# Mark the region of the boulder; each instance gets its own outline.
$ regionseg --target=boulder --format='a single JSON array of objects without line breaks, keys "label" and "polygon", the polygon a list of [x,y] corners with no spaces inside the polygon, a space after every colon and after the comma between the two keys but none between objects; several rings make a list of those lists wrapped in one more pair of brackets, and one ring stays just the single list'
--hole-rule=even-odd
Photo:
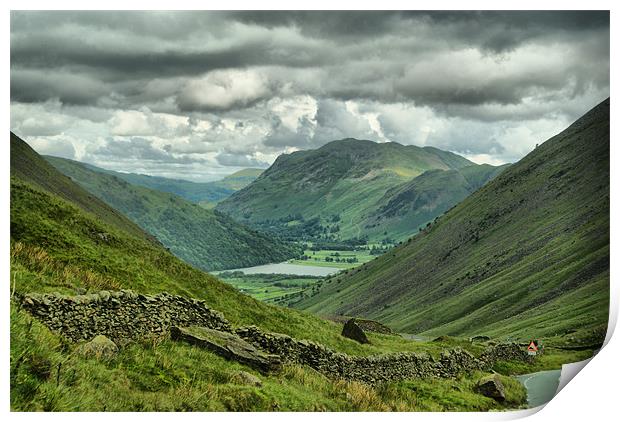
[{"label": "boulder", "polygon": [[478,382],[476,388],[477,392],[487,397],[495,399],[497,401],[501,402],[505,400],[505,390],[503,385],[498,375],[494,374],[481,378]]},{"label": "boulder", "polygon": [[187,342],[209,350],[227,359],[237,361],[256,369],[264,373],[275,372],[281,370],[281,362],[279,356],[265,353],[259,350],[235,334],[215,330],[204,327],[193,326],[187,327],[177,327],[171,327],[171,338],[175,340],[179,340]]},{"label": "boulder", "polygon": [[118,350],[118,346],[104,335],[98,335],[92,339],[92,340],[77,347],[76,353],[86,357],[94,357],[98,359],[108,359],[114,357]]},{"label": "boulder", "polygon": [[370,342],[362,328],[356,323],[355,319],[351,319],[345,323],[342,331],[341,335],[359,342],[363,344],[369,344]]},{"label": "boulder", "polygon": [[483,335],[478,335],[470,338],[470,341],[473,342],[482,342],[489,341],[491,338],[489,336]]},{"label": "boulder", "polygon": [[245,371],[237,371],[231,375],[231,382],[241,385],[248,385],[258,387],[262,387],[262,381],[256,376],[252,374]]}]

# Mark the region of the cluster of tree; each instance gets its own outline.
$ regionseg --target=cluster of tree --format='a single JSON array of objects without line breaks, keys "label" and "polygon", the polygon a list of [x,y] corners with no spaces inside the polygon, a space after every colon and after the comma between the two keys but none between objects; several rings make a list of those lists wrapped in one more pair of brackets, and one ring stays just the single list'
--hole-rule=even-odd
[{"label": "cluster of tree", "polygon": [[[341,228],[339,224],[341,217],[337,214],[331,214],[324,218],[319,216],[309,219],[305,219],[299,212],[275,219],[269,219],[251,224],[262,232],[268,232],[276,236],[281,239],[289,241],[297,241],[314,242],[318,241],[325,242],[333,242],[337,241],[337,233],[339,233]],[[294,221],[297,224],[288,224]]]},{"label": "cluster of tree", "polygon": [[337,257],[327,256],[323,259],[327,262],[341,262],[354,263],[358,262],[358,261],[357,257],[352,257],[344,258]]},{"label": "cluster of tree", "polygon": [[369,236],[365,235],[360,237],[335,241],[323,241],[319,240],[312,243],[314,244],[308,249],[315,251],[322,250],[334,250],[349,251],[360,250],[364,249],[368,241],[368,237]]},{"label": "cluster of tree", "polygon": [[383,242],[382,246],[373,245],[370,249],[369,252],[370,255],[380,255],[384,253],[391,248],[390,246],[384,243]]}]

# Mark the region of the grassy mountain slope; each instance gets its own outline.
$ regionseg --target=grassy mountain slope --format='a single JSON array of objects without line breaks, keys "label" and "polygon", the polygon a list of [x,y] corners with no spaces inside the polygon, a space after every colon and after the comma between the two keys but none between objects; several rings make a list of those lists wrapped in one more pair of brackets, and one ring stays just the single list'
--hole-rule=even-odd
[{"label": "grassy mountain slope", "polygon": [[74,204],[84,211],[94,214],[104,222],[140,238],[157,242],[153,236],[147,233],[122,214],[76,184],[49,164],[26,143],[11,131],[10,136],[10,172],[11,176],[58,196]]},{"label": "grassy mountain slope", "polygon": [[357,238],[367,233],[372,239],[384,235],[382,228],[362,228],[365,221],[376,209],[377,203],[384,195],[386,191],[412,179],[430,169],[451,170],[471,166],[471,162],[455,154],[428,147],[405,146],[395,143],[378,143],[353,139],[345,139],[331,142],[316,150],[302,151],[281,155],[257,180],[220,203],[217,208],[238,220],[267,227],[277,221],[290,225],[317,218],[333,237],[339,239]]},{"label": "grassy mountain slope", "polygon": [[83,165],[95,171],[109,174],[117,177],[131,184],[174,194],[194,203],[216,203],[249,184],[259,176],[263,170],[251,168],[241,170],[231,174],[218,181],[210,182],[194,182],[186,180],[169,178],[132,173],[124,173],[101,168],[85,163]]},{"label": "grassy mountain slope", "polygon": [[298,306],[321,314],[361,315],[378,319],[398,330],[413,333],[466,335],[479,334],[528,338],[534,336],[552,336],[577,330],[605,332],[608,312],[609,278],[609,98],[564,131],[541,145],[410,240],[379,258],[325,283],[317,294],[302,301]]},{"label": "grassy mountain slope", "polygon": [[176,255],[192,265],[205,270],[216,270],[245,267],[286,260],[300,253],[296,247],[245,227],[223,214],[212,210],[204,209],[178,196],[168,193],[133,185],[113,175],[93,170],[91,167],[75,161],[54,157],[47,157],[48,161],[60,171],[91,193],[127,216],[145,230],[152,234]]},{"label": "grassy mountain slope", "polygon": [[375,232],[386,231],[396,238],[406,238],[435,218],[465,198],[506,169],[509,165],[497,167],[485,164],[465,167],[457,170],[429,170],[408,182],[388,190],[382,198],[376,203],[376,210],[366,220],[364,224],[364,232]]},{"label": "grassy mountain slope", "polygon": [[[165,339],[133,343],[125,347],[111,361],[86,358],[74,352],[76,347],[42,325],[12,300],[10,318],[10,366],[11,410],[49,411],[236,410],[486,410],[518,405],[524,398],[524,390],[515,382],[504,378],[510,400],[501,404],[474,392],[475,383],[482,374],[473,374],[454,380],[416,380],[394,383],[375,389],[356,383],[329,380],[312,370],[288,364],[279,375],[265,376],[243,365],[225,360],[203,349]],[[79,202],[53,192],[55,187],[51,182],[49,191],[31,181],[45,169],[70,192],[84,191],[68,179],[63,179],[40,158],[11,177],[11,279],[12,298],[28,292],[58,292],[72,294],[79,290],[86,291],[127,288],[142,293],[168,292],[202,299],[236,325],[254,324],[264,329],[316,341],[343,352],[362,355],[409,350],[439,353],[444,346],[434,343],[411,342],[392,336],[370,334],[372,345],[361,345],[340,335],[341,326],[298,311],[276,307],[259,302],[181,261],[159,245],[123,227],[107,223],[99,214],[82,209]],[[251,372],[262,381],[261,387],[247,385],[239,375],[240,370]]]}]

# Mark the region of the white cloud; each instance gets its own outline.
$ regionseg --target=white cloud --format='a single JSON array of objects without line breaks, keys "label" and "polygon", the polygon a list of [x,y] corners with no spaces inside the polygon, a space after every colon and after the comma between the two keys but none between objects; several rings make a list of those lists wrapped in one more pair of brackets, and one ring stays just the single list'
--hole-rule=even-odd
[{"label": "white cloud", "polygon": [[234,107],[244,107],[267,97],[270,92],[266,76],[255,70],[217,70],[208,73],[202,78],[188,81],[177,97],[178,104],[183,109],[225,110]]}]

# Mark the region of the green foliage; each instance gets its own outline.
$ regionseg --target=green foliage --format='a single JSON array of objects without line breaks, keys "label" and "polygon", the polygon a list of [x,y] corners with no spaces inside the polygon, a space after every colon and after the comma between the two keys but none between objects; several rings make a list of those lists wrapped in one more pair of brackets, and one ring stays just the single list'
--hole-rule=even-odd
[{"label": "green foliage", "polygon": [[598,332],[597,340],[591,339],[590,346],[602,342],[607,324],[609,295],[609,99],[561,133],[543,144],[409,240],[370,262],[351,270],[336,283],[323,283],[318,293],[296,304],[299,308],[325,315],[355,315],[379,320],[400,331],[434,336],[444,334],[469,336],[483,334],[499,339],[546,337],[568,342],[567,336],[583,337]]},{"label": "green foliage", "polygon": [[[92,194],[126,215],[143,229],[152,234],[175,255],[198,268],[206,270],[214,270],[244,267],[282,261],[297,255],[299,251],[295,245],[288,244],[245,227],[219,212],[205,209],[178,196],[139,186],[135,186],[116,176],[100,171],[93,170],[90,166],[75,161],[48,156],[49,161],[59,170]],[[134,176],[126,178],[133,180]]]},{"label": "green foliage", "polygon": [[[298,152],[279,156],[274,164],[252,183],[218,204],[216,208],[240,221],[289,239],[300,240],[329,241],[366,238],[374,241],[384,237],[386,229],[392,237],[403,238],[462,199],[499,171],[493,166],[477,166],[460,156],[433,148],[400,145],[396,143],[380,143],[349,139],[329,143],[316,150]],[[409,184],[425,172],[432,169],[450,171],[460,177],[458,189],[449,185],[455,181],[448,178],[431,178],[435,181],[413,186],[422,192],[414,207],[414,213],[418,212],[416,219],[404,218],[395,221],[382,218],[382,209],[402,190],[412,189]],[[411,201],[399,206],[412,206]],[[461,175],[460,170],[470,168]],[[409,200],[401,197],[400,202]]]}]

